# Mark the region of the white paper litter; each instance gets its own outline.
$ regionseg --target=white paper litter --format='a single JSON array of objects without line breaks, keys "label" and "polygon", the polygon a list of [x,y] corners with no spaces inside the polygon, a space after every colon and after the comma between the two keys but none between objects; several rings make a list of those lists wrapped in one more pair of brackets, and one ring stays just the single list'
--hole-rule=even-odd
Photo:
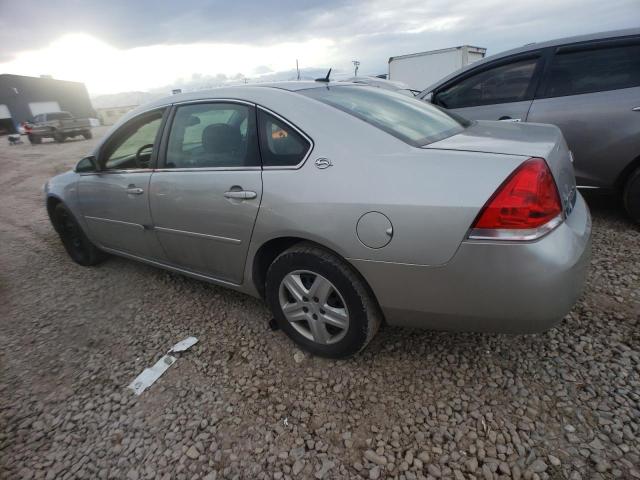
[{"label": "white paper litter", "polygon": [[130,389],[137,395],[139,395],[150,386],[176,361],[175,357],[169,355],[165,355],[150,368],[145,369],[140,375],[138,375],[128,387]]},{"label": "white paper litter", "polygon": [[170,349],[168,353],[185,351],[198,342],[198,338],[191,336],[177,343]]},{"label": "white paper litter", "polygon": [[191,336],[177,343],[157,362],[150,368],[145,369],[140,375],[139,374],[127,388],[131,389],[136,395],[140,395],[142,393],[158,379],[176,360],[176,358],[168,354],[170,353],[186,351],[199,341],[196,337]]}]

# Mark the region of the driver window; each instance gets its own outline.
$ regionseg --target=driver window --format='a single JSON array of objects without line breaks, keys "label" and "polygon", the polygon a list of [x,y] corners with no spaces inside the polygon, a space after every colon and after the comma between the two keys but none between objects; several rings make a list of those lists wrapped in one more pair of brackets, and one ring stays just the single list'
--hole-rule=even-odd
[{"label": "driver window", "polygon": [[108,145],[103,162],[103,169],[108,170],[139,169],[150,168],[151,159],[155,142],[162,122],[163,111],[158,111],[149,115],[145,115],[142,119],[135,119],[124,127],[123,133],[117,136],[115,143]]},{"label": "driver window", "polygon": [[437,105],[451,109],[521,101],[526,99],[528,89],[538,62],[538,58],[532,58],[494,67],[464,79],[450,87],[438,92],[434,100]]}]

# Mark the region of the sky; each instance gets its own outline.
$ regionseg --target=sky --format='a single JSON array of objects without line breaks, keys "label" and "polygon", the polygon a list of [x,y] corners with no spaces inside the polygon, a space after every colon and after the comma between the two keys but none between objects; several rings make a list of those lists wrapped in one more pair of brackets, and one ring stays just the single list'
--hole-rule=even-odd
[{"label": "sky", "polygon": [[360,60],[360,74],[386,74],[388,57],[467,44],[488,48],[488,55],[528,43],[579,34],[640,26],[640,0],[456,0],[279,0],[182,0],[169,2],[149,0],[59,0],[52,2],[25,0],[18,2],[0,1],[0,72],[29,75],[51,75],[55,78],[85,82],[91,96],[132,91],[145,91],[218,81],[285,77],[293,72],[297,58],[302,69],[333,69],[344,74],[352,70],[352,60]]}]

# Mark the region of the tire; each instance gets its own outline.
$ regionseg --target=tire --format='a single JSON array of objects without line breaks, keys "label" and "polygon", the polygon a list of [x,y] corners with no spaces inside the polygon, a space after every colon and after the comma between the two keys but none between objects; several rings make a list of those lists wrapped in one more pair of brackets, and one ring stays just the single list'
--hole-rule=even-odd
[{"label": "tire", "polygon": [[53,137],[56,143],[62,143],[64,142],[66,137],[63,134],[59,133],[54,133]]},{"label": "tire", "polygon": [[30,143],[33,144],[41,144],[42,142],[42,141],[41,137],[37,136],[38,135],[29,134],[28,137]]},{"label": "tire", "polygon": [[82,133],[82,136],[87,140],[92,139],[92,132],[90,131],[86,131]]},{"label": "tire", "polygon": [[107,254],[98,249],[88,238],[70,211],[61,203],[55,207],[53,214],[53,224],[60,237],[64,247],[71,258],[77,263],[83,266],[93,266],[103,261],[107,256]]},{"label": "tire", "polygon": [[640,166],[632,173],[626,183],[623,194],[623,200],[626,211],[635,222],[640,224]]},{"label": "tire", "polygon": [[278,256],[269,267],[266,277],[266,299],[280,328],[303,349],[315,355],[331,358],[344,358],[355,354],[363,349],[375,335],[382,321],[382,314],[369,288],[355,271],[343,260],[328,251],[305,242],[293,246]]}]

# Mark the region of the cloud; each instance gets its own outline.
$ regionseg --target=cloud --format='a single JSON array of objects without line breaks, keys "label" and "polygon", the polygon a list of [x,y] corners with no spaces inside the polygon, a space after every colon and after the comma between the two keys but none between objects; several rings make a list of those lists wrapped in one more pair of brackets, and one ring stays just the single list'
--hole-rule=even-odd
[{"label": "cloud", "polygon": [[148,89],[191,78],[192,74],[257,77],[294,68],[296,58],[302,68],[351,70],[351,60],[360,60],[360,74],[385,74],[390,56],[467,44],[488,48],[490,54],[527,43],[578,34],[638,26],[640,22],[639,0],[520,0],[449,1],[444,0],[299,0],[230,2],[226,0],[136,1],[61,0],[47,3],[27,0],[12,3],[0,0],[0,71],[27,74],[50,73],[57,77],[85,81],[91,93],[109,93],[128,85],[130,89]]}]

